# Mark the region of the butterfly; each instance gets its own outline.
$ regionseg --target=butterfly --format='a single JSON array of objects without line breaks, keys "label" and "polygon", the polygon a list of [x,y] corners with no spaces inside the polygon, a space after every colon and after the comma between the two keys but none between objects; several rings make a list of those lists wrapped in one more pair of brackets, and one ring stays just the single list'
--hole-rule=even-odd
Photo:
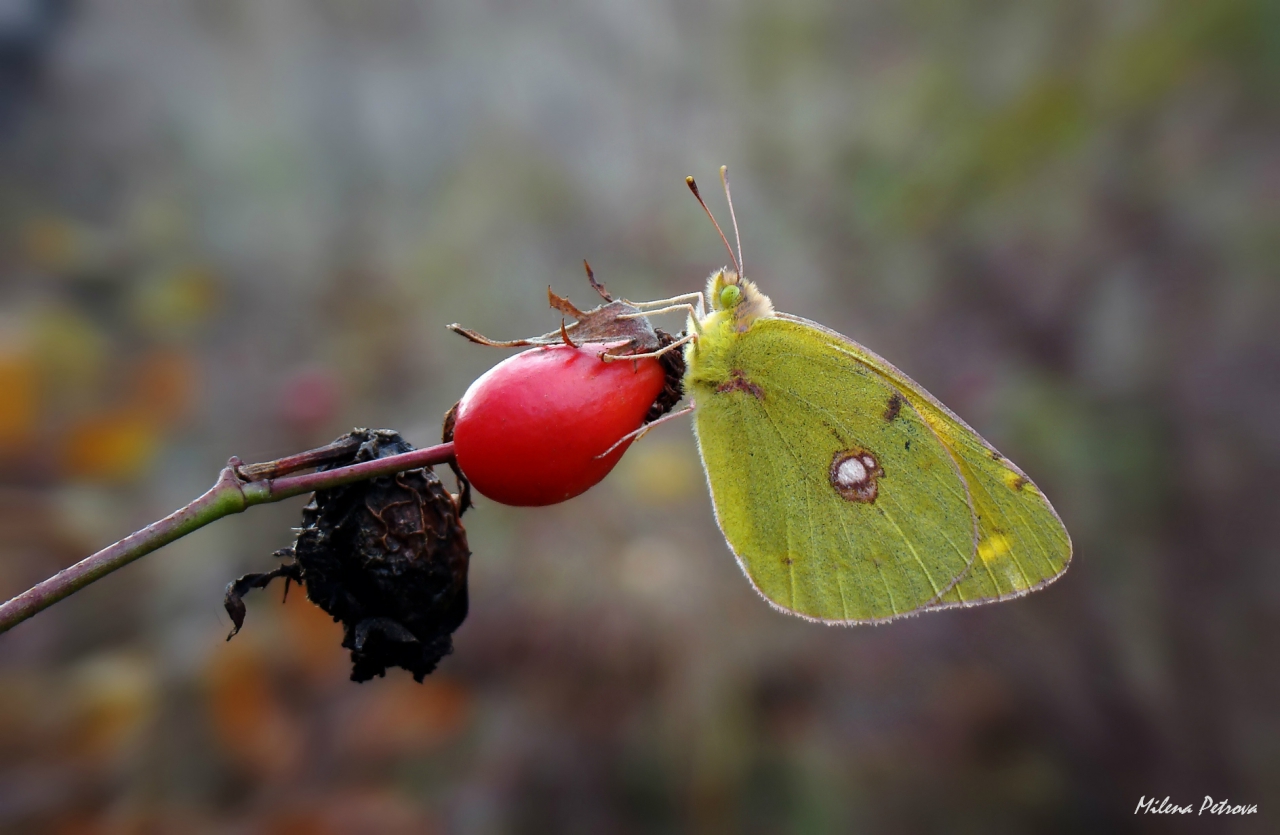
[{"label": "butterfly", "polygon": [[[743,275],[740,239],[737,257],[690,177],[688,184],[724,241],[733,266],[714,271],[703,292],[637,305],[649,314],[686,309],[689,333],[681,341],[685,362],[684,388],[694,405],[694,430],[718,525],[751,585],[775,608],[809,619],[838,624],[878,623],[925,611],[1006,600],[1040,589],[1065,573],[1073,552],[1068,532],[1047,498],[1024,472],[906,374],[857,342],[820,324],[775,310],[769,298]],[[720,172],[733,214],[726,169]]]}]

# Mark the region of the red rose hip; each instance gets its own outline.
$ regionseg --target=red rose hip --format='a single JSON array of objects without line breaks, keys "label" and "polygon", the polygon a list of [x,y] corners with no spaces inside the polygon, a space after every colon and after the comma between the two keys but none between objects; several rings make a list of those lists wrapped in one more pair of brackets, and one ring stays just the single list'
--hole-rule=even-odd
[{"label": "red rose hip", "polygon": [[516,506],[546,506],[579,495],[604,478],[622,456],[631,441],[621,444],[606,456],[596,458],[629,433],[641,427],[647,413],[665,386],[665,372],[657,359],[601,361],[604,345],[591,344],[576,348],[565,345],[530,349],[500,363],[473,382],[458,404],[453,436],[457,464],[477,492],[495,501]]}]

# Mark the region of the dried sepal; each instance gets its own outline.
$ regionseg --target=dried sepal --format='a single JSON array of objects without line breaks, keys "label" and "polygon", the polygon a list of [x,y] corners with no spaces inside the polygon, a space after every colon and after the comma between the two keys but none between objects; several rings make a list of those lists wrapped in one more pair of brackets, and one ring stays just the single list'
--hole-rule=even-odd
[{"label": "dried sepal", "polygon": [[559,329],[539,336],[507,341],[493,340],[458,324],[449,324],[449,329],[476,343],[492,347],[531,347],[567,344],[578,346],[590,343],[619,343],[618,347],[609,352],[619,354],[652,352],[661,346],[656,331],[639,309],[622,301],[614,300],[596,279],[584,260],[589,284],[604,298],[606,303],[587,311],[582,311],[566,298],[558,295],[548,288],[549,307],[576,321],[565,325],[563,319]]},{"label": "dried sepal", "polygon": [[606,302],[610,302],[614,301],[613,297],[609,294],[603,284],[597,281],[591,268],[588,262],[584,259],[583,264],[589,284]]},{"label": "dried sepal", "polygon": [[[454,475],[458,490],[454,497],[458,510],[459,517],[469,509],[474,506],[472,500],[472,490],[470,482],[457,464],[456,458],[451,457],[448,463]],[[459,403],[455,402],[447,411],[442,421],[442,442],[447,443],[452,442]]]},{"label": "dried sepal", "polygon": [[251,590],[264,588],[273,580],[279,577],[284,577],[287,583],[291,581],[301,582],[300,567],[295,563],[286,563],[269,572],[247,574],[228,584],[224,598],[224,607],[233,623],[233,627],[226,640],[230,641],[242,628],[246,612],[246,608],[242,598]]}]

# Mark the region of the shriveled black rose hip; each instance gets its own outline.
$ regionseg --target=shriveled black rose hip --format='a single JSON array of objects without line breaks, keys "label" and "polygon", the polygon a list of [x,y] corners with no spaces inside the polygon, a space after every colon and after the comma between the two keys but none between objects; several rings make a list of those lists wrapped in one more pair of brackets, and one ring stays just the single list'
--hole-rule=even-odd
[{"label": "shriveled black rose hip", "polygon": [[[470,554],[457,502],[430,469],[417,469],[318,492],[303,511],[303,525],[293,546],[275,553],[293,559],[270,573],[247,575],[228,585],[225,604],[238,632],[244,617],[243,595],[279,576],[302,583],[310,599],[344,625],[343,646],[351,650],[353,665],[351,679],[358,682],[385,674],[387,667],[403,667],[420,683],[452,649],[451,636],[468,614],[467,575]],[[318,469],[329,469],[407,452],[415,448],[391,430],[357,430],[330,445],[342,452]]]}]

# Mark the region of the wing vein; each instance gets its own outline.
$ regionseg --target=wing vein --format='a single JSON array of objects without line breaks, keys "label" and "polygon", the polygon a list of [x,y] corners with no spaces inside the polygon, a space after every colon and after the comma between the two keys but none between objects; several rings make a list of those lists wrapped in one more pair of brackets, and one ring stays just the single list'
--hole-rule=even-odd
[{"label": "wing vein", "polygon": [[898,524],[886,509],[883,513],[884,517],[892,524],[911,552],[912,556],[920,566],[934,591],[935,599],[939,597],[943,594],[943,590],[939,589],[931,574],[926,567],[917,550]]}]

